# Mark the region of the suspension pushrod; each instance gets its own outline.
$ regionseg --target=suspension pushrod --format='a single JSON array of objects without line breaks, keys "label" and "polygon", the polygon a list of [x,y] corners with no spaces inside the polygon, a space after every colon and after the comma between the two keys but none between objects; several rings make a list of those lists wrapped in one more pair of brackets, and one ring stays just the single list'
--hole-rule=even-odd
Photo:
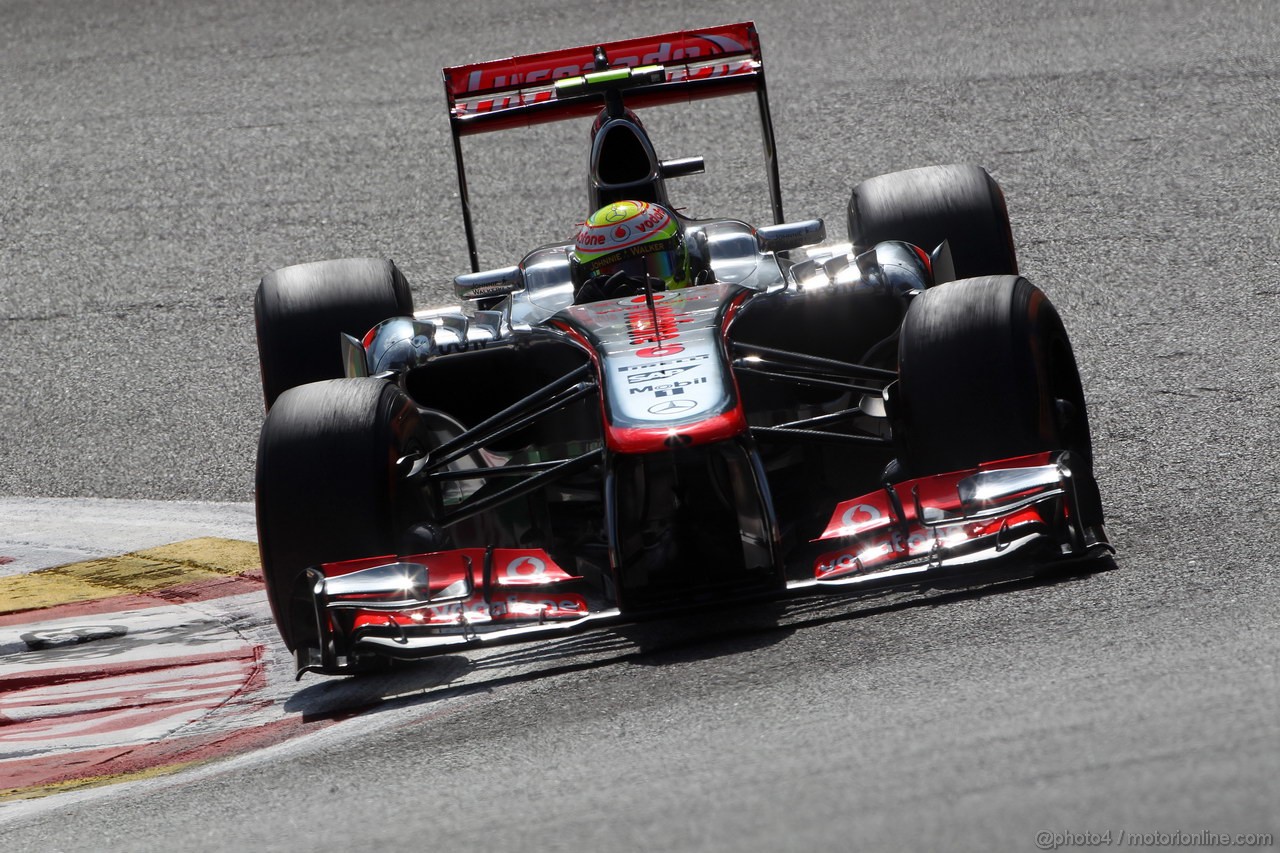
[{"label": "suspension pushrod", "polygon": [[830,387],[848,391],[852,390],[870,394],[881,394],[883,389],[879,387],[855,384],[849,381],[844,381],[765,370],[755,367],[743,365],[740,360],[734,362],[734,366],[739,372],[748,374],[757,375],[765,378],[802,384]]},{"label": "suspension pushrod", "polygon": [[452,511],[445,514],[437,523],[442,527],[447,527],[460,522],[492,508],[535,491],[561,477],[569,475],[597,464],[604,457],[604,448],[600,448],[562,462],[549,469],[486,497],[467,501]]},{"label": "suspension pushrod", "polygon": [[[435,468],[493,439],[488,433],[500,427],[506,422],[519,415],[522,411],[537,405],[562,393],[589,375],[593,368],[592,364],[586,363],[547,386],[529,395],[491,416],[475,426],[429,452],[426,468]],[[461,446],[467,449],[454,456],[448,456]]]},{"label": "suspension pushrod", "polygon": [[437,467],[445,465],[465,455],[485,443],[496,441],[524,428],[533,422],[558,409],[596,392],[595,382],[582,382],[557,396],[553,397],[539,408],[525,415],[489,431],[481,437],[463,447],[458,447],[448,454],[438,459],[430,458],[429,467]]},{"label": "suspension pushrod", "polygon": [[864,413],[859,405],[835,412],[779,424],[775,427],[781,429],[801,429],[831,424],[854,418]]},{"label": "suspension pushrod", "polygon": [[493,466],[485,466],[467,469],[439,471],[429,475],[429,479],[444,481],[509,477],[520,476],[528,474],[534,474],[551,469],[571,459],[556,459],[541,462],[511,465]]},{"label": "suspension pushrod", "polygon": [[804,429],[788,429],[777,427],[754,427],[749,431],[753,437],[767,439],[813,441],[881,446],[887,446],[891,444],[891,440],[873,436],[865,436]]},{"label": "suspension pushrod", "polygon": [[867,378],[891,380],[897,378],[897,371],[878,368],[831,359],[751,344],[734,343],[734,351],[743,355],[762,355],[782,362],[805,366],[820,367],[845,373],[860,374]]}]

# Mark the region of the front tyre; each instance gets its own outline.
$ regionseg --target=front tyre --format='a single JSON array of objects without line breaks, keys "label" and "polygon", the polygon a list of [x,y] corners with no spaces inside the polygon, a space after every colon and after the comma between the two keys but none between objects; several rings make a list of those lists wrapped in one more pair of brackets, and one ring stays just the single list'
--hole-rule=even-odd
[{"label": "front tyre", "polygon": [[950,246],[956,278],[1018,273],[1018,267],[1005,200],[1001,188],[987,170],[975,165],[939,165],[900,171],[865,180],[853,188],[848,206],[849,236],[857,252],[868,251],[880,242],[894,240],[909,242],[930,253],[946,239]]},{"label": "front tyre", "polygon": [[341,378],[345,373],[339,336],[344,333],[358,338],[384,319],[413,315],[412,296],[406,278],[391,260],[374,259],[340,259],[301,264],[276,270],[263,277],[255,298],[255,318],[264,396],[268,410],[286,389],[317,380]]},{"label": "front tyre", "polygon": [[425,517],[425,499],[404,484],[397,469],[397,459],[422,449],[423,431],[419,409],[393,384],[372,378],[330,380],[292,388],[283,393],[269,411],[260,435],[255,484],[259,547],[269,602],[283,639],[290,650],[315,644],[318,636],[310,595],[305,586],[305,569],[318,563],[397,553],[406,527]]},{"label": "front tyre", "polygon": [[1102,508],[1092,476],[1092,449],[1086,406],[1079,374],[1067,333],[1056,309],[1043,292],[1019,276],[992,276],[951,282],[928,290],[914,299],[904,321],[899,344],[899,377],[895,407],[895,435],[904,465],[914,477],[971,468],[986,462],[1044,451],[1070,450],[1083,464],[1081,511],[1085,525],[1102,524]]}]

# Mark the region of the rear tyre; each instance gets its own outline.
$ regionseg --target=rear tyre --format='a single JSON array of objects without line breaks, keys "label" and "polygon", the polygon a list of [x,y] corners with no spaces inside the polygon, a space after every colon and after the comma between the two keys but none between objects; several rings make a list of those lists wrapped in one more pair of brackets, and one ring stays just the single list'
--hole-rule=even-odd
[{"label": "rear tyre", "polygon": [[1071,345],[1059,314],[1044,293],[1019,276],[994,276],[952,282],[930,289],[914,299],[904,321],[899,344],[899,380],[894,409],[895,433],[901,461],[913,477],[971,468],[985,462],[1050,450],[1071,450],[1086,473],[1079,486],[1083,520],[1086,525],[1102,524],[1102,508],[1092,476],[1092,450],[1086,405]]},{"label": "rear tyre", "polygon": [[886,240],[907,241],[931,253],[943,240],[949,241],[957,278],[1018,273],[1018,266],[1003,192],[987,170],[975,165],[946,165],[919,168],[887,174],[864,181],[853,188],[848,207],[849,236],[856,252],[863,252]]},{"label": "rear tyre", "polygon": [[426,498],[405,487],[396,467],[397,458],[423,449],[423,431],[418,409],[396,386],[376,378],[326,380],[293,388],[282,394],[268,413],[260,435],[256,473],[257,524],[261,559],[269,601],[282,637],[290,650],[315,643],[318,635],[309,592],[305,588],[305,569],[323,562],[398,553],[403,532],[414,522],[427,519]]},{"label": "rear tyre", "polygon": [[413,300],[406,278],[392,261],[375,259],[342,259],[301,264],[273,271],[262,278],[255,300],[255,317],[264,396],[268,410],[286,389],[318,380],[344,377],[340,336],[342,332],[359,338],[376,324],[391,317],[413,315]]}]

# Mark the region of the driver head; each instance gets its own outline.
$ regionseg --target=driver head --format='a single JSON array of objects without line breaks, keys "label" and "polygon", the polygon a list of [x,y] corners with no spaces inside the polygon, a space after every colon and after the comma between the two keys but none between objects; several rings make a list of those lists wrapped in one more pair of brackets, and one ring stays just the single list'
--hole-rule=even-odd
[{"label": "driver head", "polygon": [[624,284],[634,291],[643,291],[647,287],[655,291],[687,287],[692,283],[685,239],[679,221],[670,211],[660,205],[642,201],[623,200],[607,205],[591,215],[578,231],[570,254],[575,293],[582,293],[585,285],[595,285],[588,292],[598,291],[604,295]]}]

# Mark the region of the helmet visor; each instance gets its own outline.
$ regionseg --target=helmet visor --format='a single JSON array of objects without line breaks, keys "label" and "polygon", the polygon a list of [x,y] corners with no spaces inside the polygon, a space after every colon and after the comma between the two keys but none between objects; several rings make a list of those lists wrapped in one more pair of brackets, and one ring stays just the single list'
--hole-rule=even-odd
[{"label": "helmet visor", "polygon": [[589,261],[586,265],[590,277],[610,278],[620,272],[638,282],[643,282],[647,279],[655,279],[665,287],[683,287],[677,258],[678,242],[675,238],[630,247]]}]

